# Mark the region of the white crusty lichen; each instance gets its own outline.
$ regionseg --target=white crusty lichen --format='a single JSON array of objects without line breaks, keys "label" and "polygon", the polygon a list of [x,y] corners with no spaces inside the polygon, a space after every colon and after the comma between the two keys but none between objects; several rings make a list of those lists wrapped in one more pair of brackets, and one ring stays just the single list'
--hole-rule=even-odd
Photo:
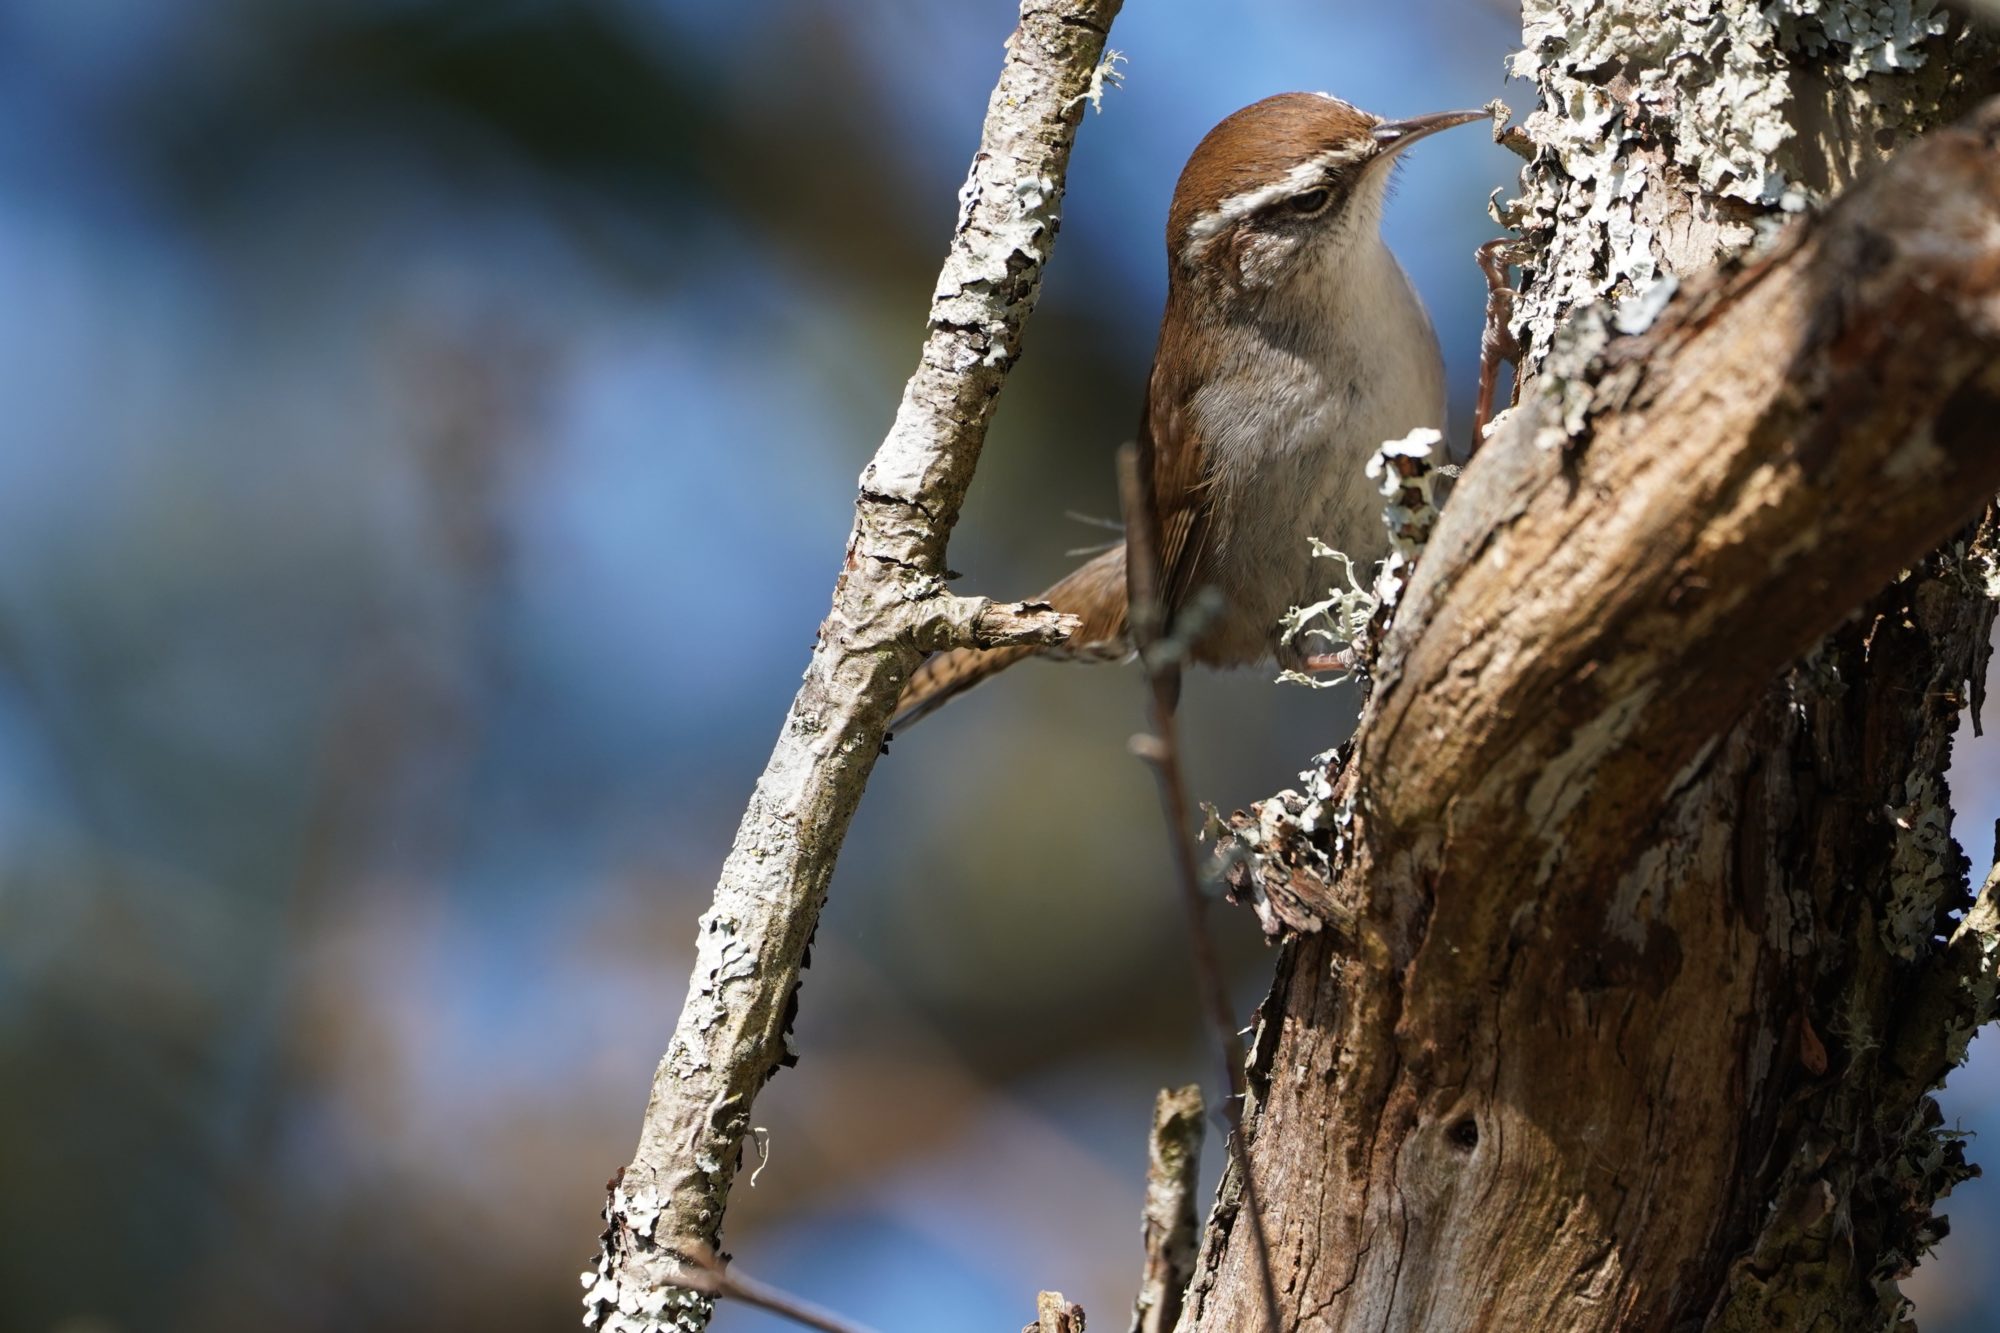
[{"label": "white crusty lichen", "polygon": [[1537,449],[1549,450],[1561,449],[1578,440],[1597,401],[1597,385],[1590,371],[1611,339],[1615,315],[1604,305],[1588,305],[1576,311],[1566,324],[1554,331],[1543,361],[1544,375],[1524,401],[1524,410],[1531,412],[1532,440]]},{"label": "white crusty lichen", "polygon": [[1383,515],[1391,546],[1377,581],[1377,592],[1383,605],[1392,608],[1398,605],[1412,567],[1433,532],[1442,500],[1439,486],[1444,477],[1456,475],[1456,469],[1443,467],[1436,462],[1443,442],[1442,433],[1434,428],[1418,428],[1403,438],[1386,442],[1370,458],[1364,470],[1386,502]]},{"label": "white crusty lichen", "polygon": [[698,927],[697,984],[688,1002],[686,1018],[676,1033],[667,1058],[681,1071],[709,1068],[712,1058],[702,1039],[731,1014],[739,999],[733,992],[736,983],[754,981],[759,971],[755,950],[740,937],[736,917],[719,903],[702,915]]},{"label": "white crusty lichen", "polygon": [[[1059,216],[1063,184],[1053,176],[1029,169],[1015,157],[996,150],[975,158],[959,191],[955,243],[943,264],[932,293],[931,327],[977,330],[980,336],[962,341],[952,348],[950,369],[960,374],[982,364],[989,367],[1010,365],[1018,350],[1018,336],[1007,328],[996,301],[996,293],[1007,293],[1017,270],[1031,270],[1032,287],[1023,298],[1011,298],[1009,304],[1033,304],[1038,295],[1040,275]],[[885,478],[877,477],[872,487],[901,494]],[[995,202],[982,212],[981,197]],[[878,456],[871,468],[878,470],[884,460]]]},{"label": "white crusty lichen", "polygon": [[1341,764],[1341,751],[1337,748],[1312,757],[1309,767],[1299,773],[1300,788],[1282,790],[1225,819],[1209,807],[1202,836],[1215,840],[1221,876],[1233,901],[1249,903],[1266,935],[1275,936],[1288,929],[1303,932],[1319,931],[1327,924],[1317,908],[1308,905],[1296,889],[1301,882],[1322,886],[1332,882],[1336,868],[1348,857],[1354,810],[1351,796],[1336,801],[1332,777]]},{"label": "white crusty lichen", "polygon": [[581,1274],[584,1326],[605,1333],[697,1333],[706,1328],[713,1309],[713,1298],[686,1288],[632,1281],[621,1283],[613,1271],[616,1262],[633,1251],[657,1250],[656,1231],[667,1201],[651,1186],[629,1191],[621,1182],[612,1187],[601,1215],[607,1222],[607,1242],[593,1268]]},{"label": "white crusty lichen", "polygon": [[[1524,170],[1522,194],[1495,215],[1541,245],[1552,265],[1517,303],[1514,326],[1538,361],[1568,310],[1608,297],[1642,292],[1660,272],[1654,225],[1638,211],[1655,159],[1636,151],[1643,138],[1672,144],[1673,157],[1713,195],[1774,206],[1785,188],[1773,156],[1788,134],[1782,80],[1770,77],[1776,33],[1758,6],[1745,3],[1674,5],[1603,4],[1582,0],[1528,0],[1524,10],[1524,48],[1512,60],[1511,73],[1538,82],[1541,103],[1524,125],[1538,152]],[[1641,133],[1648,118],[1663,122],[1651,136]]]},{"label": "white crusty lichen", "polygon": [[[1562,101],[1545,100],[1528,124],[1529,136],[1544,144],[1549,130],[1565,158],[1583,152],[1593,159],[1592,183],[1603,192],[1636,196],[1640,183],[1626,181],[1617,141],[1636,132],[1630,120],[1640,116],[1665,122],[1674,158],[1711,193],[1755,203],[1776,204],[1785,181],[1772,159],[1792,132],[1785,116],[1788,95],[1783,80],[1771,76],[1783,59],[1777,23],[1764,5],[1743,0],[1704,0],[1675,4],[1607,4],[1597,0],[1529,0],[1524,11],[1524,49],[1513,58],[1512,73],[1525,79],[1550,74]],[[1614,93],[1603,84],[1617,72],[1634,82]]]},{"label": "white crusty lichen", "polygon": [[1600,299],[1641,296],[1666,269],[1660,231],[1667,209],[1645,206],[1648,189],[1668,182],[1653,177],[1664,169],[1699,188],[1696,210],[1725,250],[1750,245],[1765,231],[1756,219],[1798,211],[1814,203],[1812,192],[1786,172],[1786,150],[1796,134],[1793,69],[1801,65],[1856,83],[1877,74],[1906,72],[1923,65],[1923,43],[1943,30],[1944,17],[1930,0],[1674,0],[1668,3],[1636,0],[1525,0],[1523,49],[1511,61],[1511,73],[1537,83],[1540,104],[1524,124],[1537,152],[1523,171],[1521,195],[1493,215],[1537,243],[1554,268],[1540,274],[1517,301],[1513,326],[1537,364],[1568,311]]}]

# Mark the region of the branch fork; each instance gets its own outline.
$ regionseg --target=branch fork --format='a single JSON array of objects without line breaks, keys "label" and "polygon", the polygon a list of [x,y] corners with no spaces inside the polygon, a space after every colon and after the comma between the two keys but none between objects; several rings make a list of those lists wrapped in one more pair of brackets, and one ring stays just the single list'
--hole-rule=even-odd
[{"label": "branch fork", "polygon": [[927,654],[957,648],[986,649],[1020,645],[1051,646],[1065,641],[1079,626],[1079,617],[1058,611],[1046,602],[1030,601],[996,603],[985,597],[966,597],[947,594],[922,600],[911,633],[912,641]]},{"label": "branch fork", "polygon": [[687,1289],[686,1255],[714,1252],[758,1091],[791,1058],[790,1025],[806,956],[842,842],[881,746],[902,685],[928,648],[1059,642],[1076,623],[1046,606],[953,596],[944,588],[946,546],[1052,249],[1071,145],[1120,0],[1024,0],[965,185],[950,247],[934,292],[918,368],[907,383],[891,429],[863,474],[846,555],[811,661],[720,873],[712,904],[699,923],[695,964],[678,1024],[656,1072],[635,1155],[613,1188],[600,1252],[585,1278],[585,1326],[619,1333],[696,1332],[707,1324],[710,1296]]}]

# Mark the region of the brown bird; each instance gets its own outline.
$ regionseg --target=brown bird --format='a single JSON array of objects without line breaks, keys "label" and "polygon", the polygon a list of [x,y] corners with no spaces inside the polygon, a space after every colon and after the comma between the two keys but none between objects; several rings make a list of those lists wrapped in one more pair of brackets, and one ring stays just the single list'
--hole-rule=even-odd
[{"label": "brown bird", "polygon": [[[1432,132],[1485,118],[1485,111],[1457,111],[1389,122],[1324,94],[1291,93],[1269,97],[1229,116],[1203,138],[1179,177],[1167,219],[1168,294],[1138,432],[1140,468],[1151,480],[1160,533],[1160,593],[1169,622],[1205,587],[1220,595],[1189,647],[1191,660],[1212,666],[1308,665],[1302,645],[1283,642],[1279,622],[1288,609],[1318,600],[1332,580],[1309,546],[1318,537],[1367,570],[1388,550],[1380,494],[1363,474],[1373,450],[1420,427],[1444,427],[1445,391],[1441,354],[1426,309],[1378,231],[1383,202],[1397,153]],[[1056,583],[1040,599],[1081,618],[1079,629],[1062,646],[949,651],[926,660],[905,686],[892,727],[907,726],[986,678],[1033,654],[1056,660],[1113,661],[1129,656],[1125,548],[1121,543]]]}]

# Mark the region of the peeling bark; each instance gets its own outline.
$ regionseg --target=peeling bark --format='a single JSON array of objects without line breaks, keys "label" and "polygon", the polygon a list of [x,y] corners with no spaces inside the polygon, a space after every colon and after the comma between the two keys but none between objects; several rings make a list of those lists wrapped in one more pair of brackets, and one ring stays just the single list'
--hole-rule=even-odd
[{"label": "peeling bark", "polygon": [[[1466,470],[1398,611],[1350,757],[1234,825],[1308,916],[1336,925],[1284,944],[1251,1056],[1250,1152],[1286,1306],[1305,1329],[1888,1329],[1906,1319],[1896,1283],[1943,1231],[1933,1204],[1971,1170],[1928,1096],[1994,1011],[1994,889],[1973,900],[1949,828],[1949,739],[1984,672],[1997,583],[1991,497],[2000,486],[2000,103],[1863,173],[1865,164],[1995,80],[1990,45],[1901,10],[1849,42],[1828,37],[1850,6],[1680,3],[1529,4],[1524,66],[1544,92],[1519,220],[1535,243],[1516,320],[1541,379]],[[1179,1328],[1191,1332],[1255,1327],[1259,1280],[1225,1179]],[[1820,216],[1815,197],[1862,177]],[[1745,244],[1751,255],[1691,278]]]}]

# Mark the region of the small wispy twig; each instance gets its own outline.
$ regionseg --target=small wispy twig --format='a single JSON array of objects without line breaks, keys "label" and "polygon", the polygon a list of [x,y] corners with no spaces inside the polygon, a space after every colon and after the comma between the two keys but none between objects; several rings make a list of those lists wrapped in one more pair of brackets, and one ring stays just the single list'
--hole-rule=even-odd
[{"label": "small wispy twig", "polygon": [[1123,525],[1116,520],[1087,514],[1072,510],[1066,510],[1063,515],[1074,522],[1119,534],[1116,538],[1100,543],[1064,550],[1065,557],[1093,557],[1122,544],[1123,538]]},{"label": "small wispy twig", "polygon": [[1202,892],[1179,753],[1175,709],[1184,644],[1163,652],[1164,616],[1158,595],[1157,519],[1149,486],[1141,473],[1136,445],[1127,443],[1118,454],[1118,472],[1127,539],[1128,625],[1150,689],[1151,734],[1133,737],[1133,750],[1155,771],[1191,943],[1201,1004],[1212,1025],[1224,1060],[1229,1151],[1242,1186],[1242,1207],[1247,1215],[1261,1276],[1266,1329],[1278,1329],[1278,1300],[1268,1242],[1243,1135],[1244,1049],[1231,1012],[1218,959],[1207,926],[1207,900]]},{"label": "small wispy twig", "polygon": [[782,1290],[738,1272],[711,1249],[700,1247],[680,1252],[687,1269],[682,1285],[709,1296],[731,1299],[766,1310],[806,1327],[829,1333],[874,1333],[867,1326],[855,1323]]}]

